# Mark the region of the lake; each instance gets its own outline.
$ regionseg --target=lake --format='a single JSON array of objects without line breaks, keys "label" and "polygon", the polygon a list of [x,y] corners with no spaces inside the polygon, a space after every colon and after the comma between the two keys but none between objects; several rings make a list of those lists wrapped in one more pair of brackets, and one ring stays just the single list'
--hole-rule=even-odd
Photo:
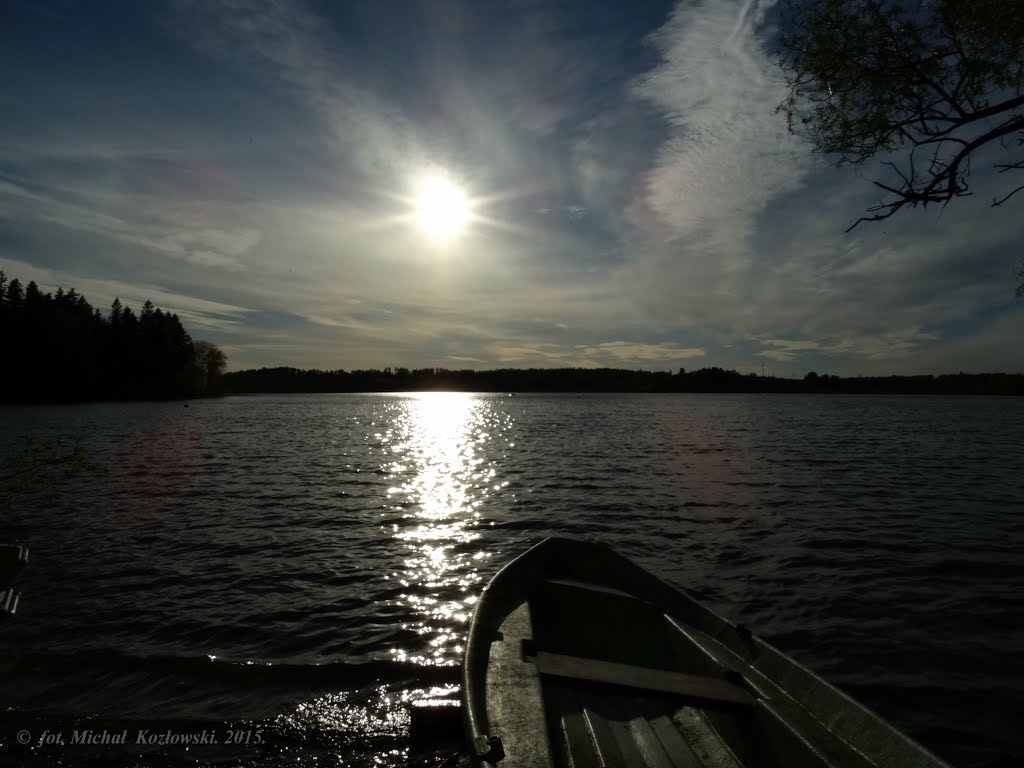
[{"label": "lake", "polygon": [[[52,500],[16,508],[2,530],[31,545],[31,563],[18,580],[22,598],[16,617],[0,624],[0,729],[3,766],[84,765],[101,753],[110,765],[167,766],[229,763],[260,768],[288,764],[396,766],[459,746],[410,744],[406,703],[411,697],[454,690],[463,637],[479,591],[500,565],[547,535],[603,540],[674,585],[689,589],[725,617],[747,625],[957,766],[1011,766],[1024,762],[1024,733],[1013,714],[1024,686],[1024,567],[1024,399],[978,397],[722,395],[487,395],[428,394],[234,397],[207,401],[0,408],[0,450],[9,453],[21,434],[81,435],[101,471],[64,483]],[[43,733],[138,731],[220,733],[218,745],[38,743]],[[34,735],[26,748],[12,737],[21,729]]]}]

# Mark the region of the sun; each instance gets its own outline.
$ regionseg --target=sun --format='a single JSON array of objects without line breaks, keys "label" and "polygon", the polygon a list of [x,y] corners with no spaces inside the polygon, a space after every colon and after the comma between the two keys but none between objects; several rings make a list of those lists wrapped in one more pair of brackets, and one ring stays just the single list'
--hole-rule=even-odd
[{"label": "sun", "polygon": [[471,214],[469,199],[463,191],[447,177],[440,175],[425,178],[419,186],[414,202],[414,218],[420,228],[437,239],[444,240],[450,239],[458,235],[465,229]]}]

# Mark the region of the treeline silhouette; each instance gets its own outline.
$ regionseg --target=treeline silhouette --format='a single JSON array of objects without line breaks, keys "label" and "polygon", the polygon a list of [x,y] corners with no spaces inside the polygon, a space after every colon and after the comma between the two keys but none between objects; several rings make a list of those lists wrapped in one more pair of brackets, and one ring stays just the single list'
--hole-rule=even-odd
[{"label": "treeline silhouette", "polygon": [[138,314],[115,298],[108,315],[92,307],[78,291],[58,289],[55,294],[43,293],[33,280],[24,287],[18,278],[10,279],[0,270],[0,349],[4,362],[0,376],[0,402],[13,403],[106,400],[168,399],[220,393],[223,389],[223,369],[227,361],[222,352],[209,342],[193,342],[175,314],[164,312],[147,300]]},{"label": "treeline silhouette", "polygon": [[229,391],[236,394],[283,393],[360,392],[450,390],[481,392],[725,392],[918,394],[979,394],[1024,395],[1024,375],[998,373],[844,378],[812,372],[800,380],[741,373],[716,367],[691,371],[659,372],[605,368],[458,370],[442,368],[322,371],[280,367],[232,372],[224,376]]}]

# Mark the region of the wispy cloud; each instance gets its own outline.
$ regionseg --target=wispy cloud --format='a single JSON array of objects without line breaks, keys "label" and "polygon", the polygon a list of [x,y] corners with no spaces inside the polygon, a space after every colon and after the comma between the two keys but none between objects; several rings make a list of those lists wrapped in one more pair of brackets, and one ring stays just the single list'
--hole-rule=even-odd
[{"label": "wispy cloud", "polygon": [[670,363],[681,360],[706,356],[705,348],[691,347],[681,347],[668,343],[653,344],[623,341],[611,341],[593,345],[582,345],[576,346],[580,353],[593,360],[614,361],[615,365],[624,362],[647,362]]},{"label": "wispy cloud", "polygon": [[770,201],[802,186],[809,170],[808,148],[789,134],[783,121],[772,114],[785,93],[782,78],[766,51],[760,28],[774,0],[747,0],[743,2],[681,1],[667,23],[651,39],[663,57],[659,65],[635,82],[634,93],[655,105],[669,126],[669,134],[658,150],[653,168],[648,175],[641,203],[657,214],[670,240],[683,238],[721,259],[733,260],[751,256],[755,220]]},{"label": "wispy cloud", "polygon": [[359,62],[344,38],[335,33],[328,21],[299,2],[288,0],[242,0],[233,4],[184,0],[179,5],[188,24],[179,24],[173,28],[207,55],[247,72],[249,76],[264,83],[276,81],[278,89],[288,90],[321,120],[321,134],[338,157],[370,177],[379,175],[382,169],[407,168],[411,159],[425,155],[416,133],[404,113],[361,86],[354,75],[366,62]]},{"label": "wispy cloud", "polygon": [[818,350],[822,346],[816,341],[799,340],[769,339],[763,341],[769,348],[756,353],[759,356],[778,361],[788,361],[797,357],[799,353],[811,350]]},{"label": "wispy cloud", "polygon": [[626,236],[625,263],[616,275],[620,290],[633,296],[638,306],[663,329],[690,326],[719,329],[735,325],[735,318],[747,312],[765,262],[773,257],[759,243],[764,224],[785,226],[785,222],[764,222],[768,207],[801,189],[809,181],[811,164],[808,148],[791,135],[774,110],[784,94],[784,83],[767,52],[765,18],[772,1],[712,2],[682,0],[665,24],[648,38],[659,55],[659,63],[633,81],[632,97],[655,111],[664,129],[646,170],[633,182],[626,212],[634,230]]},{"label": "wispy cloud", "polygon": [[940,338],[939,334],[914,327],[895,329],[872,335],[866,334],[857,334],[847,338],[826,341],[773,339],[768,339],[760,342],[768,347],[754,354],[758,356],[782,362],[792,361],[812,352],[820,355],[854,357],[870,360],[887,360],[903,358]]}]

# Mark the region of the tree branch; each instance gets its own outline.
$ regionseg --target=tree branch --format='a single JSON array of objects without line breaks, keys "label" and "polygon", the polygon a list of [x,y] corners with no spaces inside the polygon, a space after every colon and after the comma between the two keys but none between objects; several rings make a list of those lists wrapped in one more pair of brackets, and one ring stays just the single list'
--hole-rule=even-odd
[{"label": "tree branch", "polygon": [[992,206],[996,207],[1000,206],[1012,197],[1018,192],[1024,189],[1024,185],[1023,185],[1011,191],[1002,197],[998,197],[993,198]]},{"label": "tree branch", "polygon": [[[960,166],[969,161],[972,153],[983,145],[1007,135],[1024,129],[1024,116],[1016,116],[1006,120],[1000,125],[968,142],[959,141],[962,145],[960,150],[947,162],[938,159],[938,148],[932,158],[932,166],[928,172],[933,178],[923,188],[915,189],[914,182],[917,178],[912,153],[910,157],[910,175],[903,174],[892,162],[886,162],[902,179],[903,187],[899,189],[874,181],[877,186],[895,195],[898,199],[868,208],[868,212],[887,210],[885,214],[860,218],[847,228],[847,233],[864,221],[877,221],[891,216],[905,206],[915,207],[919,205],[926,206],[930,203],[946,204],[955,197],[969,196],[968,186],[961,180]],[[1000,205],[1022,189],[1018,188],[1001,198],[993,199],[993,205]],[[1024,166],[1024,160],[1020,163],[1006,164],[1000,172]]]},{"label": "tree branch", "polygon": [[[1024,169],[1023,152],[1010,149],[1014,141],[1024,144],[1024,16],[1006,13],[1004,0],[782,0],[786,12],[777,50],[789,90],[777,111],[785,114],[790,131],[806,130],[816,152],[831,155],[836,166],[861,165],[901,152],[900,164],[886,163],[894,174],[874,184],[885,193],[881,201],[870,207],[847,231],[862,222],[884,220],[904,208],[948,203],[954,198],[972,194],[969,185],[977,152],[995,142],[1011,155],[1002,164],[988,166],[999,172]],[[1023,185],[991,200],[998,206],[1024,189]]]}]

